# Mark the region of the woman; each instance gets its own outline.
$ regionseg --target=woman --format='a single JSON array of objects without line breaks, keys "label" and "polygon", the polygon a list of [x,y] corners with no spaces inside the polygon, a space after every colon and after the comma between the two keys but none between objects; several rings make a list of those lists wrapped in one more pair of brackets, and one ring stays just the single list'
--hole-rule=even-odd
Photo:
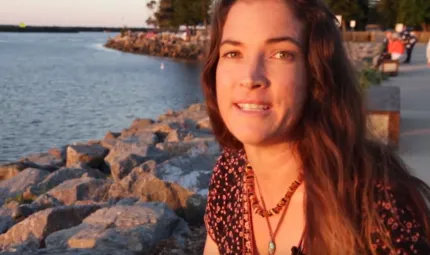
[{"label": "woman", "polygon": [[318,0],[219,0],[215,9],[209,51],[202,77],[205,96],[213,131],[224,150],[215,167],[210,184],[205,222],[208,232],[205,254],[305,254],[310,255],[387,254],[429,254],[428,209],[425,202],[429,195],[429,187],[408,172],[402,162],[391,150],[366,138],[366,114],[355,75],[345,52],[333,14]]}]

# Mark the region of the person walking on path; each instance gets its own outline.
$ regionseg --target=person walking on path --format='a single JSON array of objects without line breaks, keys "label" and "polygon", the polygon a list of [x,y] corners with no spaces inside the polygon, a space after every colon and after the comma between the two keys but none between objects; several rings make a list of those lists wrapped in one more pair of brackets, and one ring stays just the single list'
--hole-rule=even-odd
[{"label": "person walking on path", "polygon": [[427,63],[430,68],[430,37],[429,40],[427,47],[427,55],[426,53],[427,57]]},{"label": "person walking on path", "polygon": [[405,27],[403,31],[402,31],[400,35],[403,42],[405,46],[406,50],[406,56],[407,54],[405,61],[402,63],[410,63],[412,52],[415,45],[417,41],[417,39],[414,34],[409,31],[407,27]]}]

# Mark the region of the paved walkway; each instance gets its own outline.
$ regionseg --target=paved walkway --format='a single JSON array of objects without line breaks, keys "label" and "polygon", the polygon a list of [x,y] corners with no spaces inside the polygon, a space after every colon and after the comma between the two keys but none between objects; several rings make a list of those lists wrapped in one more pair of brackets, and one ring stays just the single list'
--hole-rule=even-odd
[{"label": "paved walkway", "polygon": [[411,168],[414,173],[428,183],[430,183],[430,69],[426,63],[426,45],[422,44],[418,44],[415,48],[413,54],[411,64],[407,65],[403,64],[400,68],[399,76],[390,78],[385,84],[387,86],[391,85],[400,87],[401,91],[401,129],[399,151],[400,155]]}]

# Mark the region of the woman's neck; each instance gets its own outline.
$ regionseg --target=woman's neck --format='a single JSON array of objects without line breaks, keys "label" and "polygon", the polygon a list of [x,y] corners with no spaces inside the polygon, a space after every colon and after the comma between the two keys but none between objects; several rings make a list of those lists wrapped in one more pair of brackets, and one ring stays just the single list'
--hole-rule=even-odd
[{"label": "woman's neck", "polygon": [[273,199],[277,203],[280,197],[282,197],[288,189],[291,184],[297,179],[300,171],[302,171],[302,164],[297,152],[293,146],[289,144],[280,144],[266,147],[245,146],[245,150],[248,161],[252,167],[261,187],[263,197],[268,200]]}]

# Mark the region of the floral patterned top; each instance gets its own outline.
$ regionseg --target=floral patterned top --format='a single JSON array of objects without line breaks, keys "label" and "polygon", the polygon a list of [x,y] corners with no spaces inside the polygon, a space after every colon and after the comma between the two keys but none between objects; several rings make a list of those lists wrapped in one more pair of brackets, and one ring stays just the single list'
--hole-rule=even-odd
[{"label": "floral patterned top", "polygon": [[[253,255],[253,239],[251,222],[250,217],[250,205],[247,196],[245,195],[243,181],[245,170],[246,160],[244,151],[235,152],[228,150],[224,150],[217,162],[210,183],[208,198],[208,202],[205,215],[205,224],[209,235],[217,245],[220,254],[240,254]],[[391,237],[394,242],[395,253],[384,246],[377,233],[373,233],[373,244],[379,254],[383,255],[400,254],[404,255],[411,254],[430,254],[430,247],[424,236],[424,231],[418,222],[414,219],[413,214],[407,207],[396,203],[392,195],[393,200],[387,201],[383,199],[376,202],[384,222],[390,231]],[[381,184],[378,188],[378,192],[383,193],[385,188]],[[400,221],[406,228],[400,227],[399,222]],[[392,215],[394,211],[398,215]],[[394,220],[397,216],[399,220]]]}]

